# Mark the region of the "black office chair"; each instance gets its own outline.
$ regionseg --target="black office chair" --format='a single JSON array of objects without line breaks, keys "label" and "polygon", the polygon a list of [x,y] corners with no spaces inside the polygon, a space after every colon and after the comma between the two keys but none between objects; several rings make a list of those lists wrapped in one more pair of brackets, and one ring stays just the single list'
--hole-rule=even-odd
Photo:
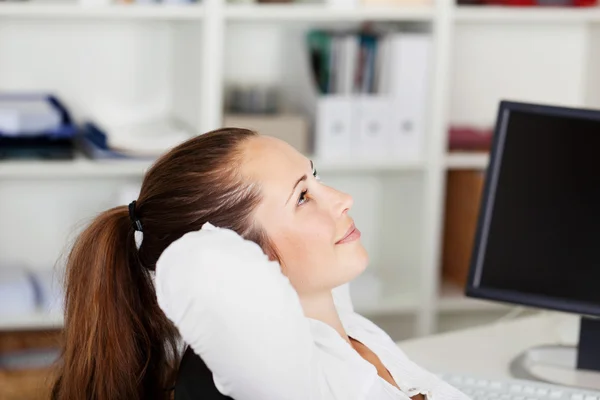
[{"label": "black office chair", "polygon": [[213,375],[201,358],[195,354],[191,347],[188,346],[183,356],[177,375],[175,386],[174,400],[218,400],[233,399],[220,393],[216,387],[213,380]]}]

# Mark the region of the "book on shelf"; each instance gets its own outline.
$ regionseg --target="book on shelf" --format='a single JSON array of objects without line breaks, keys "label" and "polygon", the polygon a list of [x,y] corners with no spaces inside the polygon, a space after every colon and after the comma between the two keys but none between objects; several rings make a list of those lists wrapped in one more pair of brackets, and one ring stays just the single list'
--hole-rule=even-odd
[{"label": "book on shelf", "polygon": [[376,94],[376,69],[377,48],[379,41],[376,34],[365,32],[334,32],[315,30],[308,33],[307,38],[313,81],[320,95],[343,94]]},{"label": "book on shelf", "polygon": [[422,156],[423,139],[426,128],[425,114],[429,88],[429,77],[431,49],[431,36],[427,33],[381,32],[374,30],[355,32],[332,32],[317,30],[307,33],[307,44],[311,62],[313,84],[318,95],[316,114],[315,151],[320,158],[354,157],[369,158],[380,160],[384,158],[400,161],[418,161]]},{"label": "book on shelf", "polygon": [[454,125],[449,128],[448,149],[450,151],[472,151],[487,152],[490,150],[493,136],[493,130],[489,127],[484,128],[470,125]]},{"label": "book on shelf", "polygon": [[479,171],[467,170],[465,171],[449,171],[447,175],[442,248],[442,272],[444,280],[462,288],[466,285],[470,266],[470,261],[477,225],[477,221],[483,189],[485,175]]},{"label": "book on shelf", "polygon": [[73,141],[77,132],[77,128],[71,117],[67,107],[56,97],[47,93],[0,93],[0,159],[72,159],[74,155]]}]

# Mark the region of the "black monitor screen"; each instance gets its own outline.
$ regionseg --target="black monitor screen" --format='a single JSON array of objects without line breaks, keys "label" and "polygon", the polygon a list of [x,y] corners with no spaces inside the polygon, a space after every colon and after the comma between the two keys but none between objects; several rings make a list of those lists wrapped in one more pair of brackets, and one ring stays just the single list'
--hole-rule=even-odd
[{"label": "black monitor screen", "polygon": [[472,295],[582,313],[600,314],[600,112],[569,113],[568,109],[520,106],[515,103],[504,102],[499,113],[492,158],[486,177],[486,190],[481,207],[478,234],[471,262],[471,272],[468,293]]}]

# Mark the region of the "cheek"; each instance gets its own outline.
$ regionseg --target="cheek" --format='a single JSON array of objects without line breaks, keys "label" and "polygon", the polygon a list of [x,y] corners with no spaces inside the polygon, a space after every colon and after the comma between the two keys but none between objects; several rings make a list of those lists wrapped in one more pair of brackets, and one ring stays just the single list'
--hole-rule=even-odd
[{"label": "cheek", "polygon": [[307,286],[314,286],[329,271],[335,262],[335,247],[333,243],[336,233],[334,223],[326,218],[306,218],[275,237],[273,239],[283,263],[283,271],[288,277],[296,289],[300,291]]},{"label": "cheek", "polygon": [[305,260],[328,251],[333,252],[333,243],[335,235],[335,225],[324,218],[316,218],[312,217],[303,219],[289,226],[278,236],[276,244],[281,253],[283,260],[286,264],[292,264],[297,260]]}]

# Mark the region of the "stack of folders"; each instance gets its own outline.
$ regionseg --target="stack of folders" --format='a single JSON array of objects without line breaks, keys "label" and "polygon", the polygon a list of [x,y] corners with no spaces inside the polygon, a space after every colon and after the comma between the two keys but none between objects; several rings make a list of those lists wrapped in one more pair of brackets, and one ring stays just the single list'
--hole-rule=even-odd
[{"label": "stack of folders", "polygon": [[4,265],[0,265],[0,323],[4,318],[22,315],[29,315],[37,311],[36,296],[35,286],[30,272],[24,268]]},{"label": "stack of folders", "polygon": [[0,264],[0,326],[3,319],[18,316],[32,315],[36,313],[53,314],[62,314],[64,309],[63,302],[64,293],[62,283],[63,271],[56,271],[52,269],[44,270],[32,270],[23,266],[16,266]]},{"label": "stack of folders", "polygon": [[0,93],[0,159],[71,159],[74,155],[74,139],[77,132],[77,127],[73,122],[68,110],[57,97],[44,93]]},{"label": "stack of folders", "polygon": [[308,44],[314,81],[319,93],[316,112],[315,153],[320,157],[330,159],[346,159],[365,158],[377,160],[416,161],[422,159],[425,125],[425,116],[431,55],[431,39],[429,34],[396,32],[383,34],[355,33],[335,33],[319,31],[313,31],[308,34]]}]

